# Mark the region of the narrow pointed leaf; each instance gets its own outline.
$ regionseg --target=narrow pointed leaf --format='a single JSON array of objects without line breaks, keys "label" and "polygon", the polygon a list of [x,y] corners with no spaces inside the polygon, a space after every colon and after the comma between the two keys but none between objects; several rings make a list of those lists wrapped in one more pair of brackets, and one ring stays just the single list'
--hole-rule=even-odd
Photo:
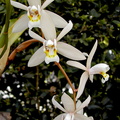
[{"label": "narrow pointed leaf", "polygon": [[9,38],[8,42],[8,46],[11,46],[17,39],[24,31],[19,32],[17,33],[13,33],[12,30],[14,26],[14,23],[12,23],[16,21],[13,19],[11,19],[10,22],[10,24],[13,24],[9,27],[8,34],[8,40]]},{"label": "narrow pointed leaf", "polygon": [[[0,59],[0,77],[3,72],[6,66],[7,61],[10,49],[10,47],[8,47],[4,53],[4,54]],[[1,52],[2,50],[3,52],[3,48],[0,48],[0,54]]]},{"label": "narrow pointed leaf", "polygon": [[3,33],[0,35],[0,48],[2,48],[4,46],[5,42],[6,38],[7,40],[7,35]]},{"label": "narrow pointed leaf", "polygon": [[11,13],[11,11],[10,0],[6,0],[6,12],[5,23],[5,27],[4,27],[0,37],[1,43],[0,44],[2,44],[0,47],[0,48],[3,47],[3,49],[1,53],[0,54],[0,58],[3,56],[8,47],[8,33],[9,25],[9,21]]}]

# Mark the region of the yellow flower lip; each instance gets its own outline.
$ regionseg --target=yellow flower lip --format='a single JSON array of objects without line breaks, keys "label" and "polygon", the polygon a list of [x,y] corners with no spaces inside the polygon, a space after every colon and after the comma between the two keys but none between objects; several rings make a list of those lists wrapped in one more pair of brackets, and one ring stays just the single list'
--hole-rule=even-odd
[{"label": "yellow flower lip", "polygon": [[45,55],[46,53],[46,57],[53,58],[57,56],[57,52],[55,39],[54,41],[49,40],[44,43],[45,44],[44,51]]},{"label": "yellow flower lip", "polygon": [[101,75],[105,78],[109,75],[104,72],[100,72]]},{"label": "yellow flower lip", "polygon": [[48,40],[44,41],[43,45],[44,47],[44,53],[46,54],[45,61],[47,64],[51,62],[59,62],[59,56],[57,55],[57,51],[56,44],[57,46],[56,40],[55,38],[52,42],[52,40]]},{"label": "yellow flower lip", "polygon": [[37,17],[35,17],[32,15],[31,15],[29,16],[28,17],[31,22],[35,22],[39,21],[41,17],[40,16],[39,14]]},{"label": "yellow flower lip", "polygon": [[106,72],[102,72],[100,73],[103,77],[101,81],[103,82],[101,83],[106,83],[104,82],[108,81],[109,77],[109,74],[104,73]]},{"label": "yellow flower lip", "polygon": [[[53,57],[57,56],[57,50],[54,49],[52,52],[48,50],[44,51],[44,53],[45,53],[47,57],[51,58],[55,58]],[[52,53],[52,54],[51,55],[51,53]]]},{"label": "yellow flower lip", "polygon": [[30,7],[32,6],[28,7],[28,17],[31,22],[36,22],[40,21],[41,16],[40,13],[40,8],[38,6],[38,8],[35,6]]}]

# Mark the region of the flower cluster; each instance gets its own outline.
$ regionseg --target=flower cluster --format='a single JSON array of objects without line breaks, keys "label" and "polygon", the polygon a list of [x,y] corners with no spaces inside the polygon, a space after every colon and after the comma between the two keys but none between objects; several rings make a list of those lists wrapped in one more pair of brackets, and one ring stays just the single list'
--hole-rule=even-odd
[{"label": "flower cluster", "polygon": [[[13,6],[24,10],[28,12],[27,13],[21,16],[18,20],[14,26],[13,31],[14,32],[19,32],[29,28],[28,32],[31,37],[39,41],[43,44],[32,56],[28,62],[28,67],[33,67],[38,65],[45,61],[46,64],[49,64],[51,62],[55,62],[59,64],[60,60],[58,53],[72,60],[67,61],[67,64],[74,67],[84,70],[83,74],[81,75],[80,80],[79,86],[77,90],[77,94],[75,98],[72,99],[70,96],[65,93],[62,94],[61,100],[64,107],[61,106],[55,99],[56,96],[53,96],[52,101],[53,104],[62,111],[65,113],[61,114],[54,119],[57,120],[74,120],[78,119],[83,120],[93,120],[93,118],[91,117],[84,116],[83,112],[83,108],[87,106],[91,99],[90,95],[82,104],[79,99],[83,92],[85,87],[86,81],[87,83],[88,77],[93,83],[93,75],[96,74],[100,74],[103,76],[102,80],[102,84],[109,80],[109,75],[105,73],[110,69],[108,65],[104,63],[100,63],[95,65],[92,67],[91,66],[92,59],[96,50],[98,42],[97,39],[90,53],[87,57],[87,59],[86,66],[76,61],[80,60],[84,60],[86,59],[86,55],[79,50],[72,46],[64,42],[60,42],[61,39],[72,29],[73,25],[72,21],[71,20],[68,22],[58,15],[50,11],[44,9],[54,0],[46,0],[41,6],[41,1],[39,0],[28,0],[29,7],[17,2],[11,0],[11,5],[13,5]],[[43,37],[36,33],[31,29],[35,27],[36,27],[40,28],[44,37]],[[58,28],[63,28],[58,36],[56,30]],[[71,83],[70,80],[69,83]],[[74,89],[73,92],[75,92]]]}]

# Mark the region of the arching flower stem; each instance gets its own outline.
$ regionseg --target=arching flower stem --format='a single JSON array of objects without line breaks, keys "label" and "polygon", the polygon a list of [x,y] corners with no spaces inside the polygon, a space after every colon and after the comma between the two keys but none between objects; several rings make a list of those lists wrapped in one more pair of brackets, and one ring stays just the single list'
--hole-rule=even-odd
[{"label": "arching flower stem", "polygon": [[12,60],[14,60],[15,57],[18,52],[22,51],[28,47],[34,42],[41,42],[35,39],[31,39],[29,40],[28,40],[22,43],[15,48],[9,56],[8,58],[8,62]]},{"label": "arching flower stem", "polygon": [[73,84],[72,84],[70,79],[63,68],[60,63],[55,62],[55,66],[56,64],[61,71],[65,77],[73,92],[73,97],[75,108],[76,106],[76,91],[74,87],[73,88]]}]

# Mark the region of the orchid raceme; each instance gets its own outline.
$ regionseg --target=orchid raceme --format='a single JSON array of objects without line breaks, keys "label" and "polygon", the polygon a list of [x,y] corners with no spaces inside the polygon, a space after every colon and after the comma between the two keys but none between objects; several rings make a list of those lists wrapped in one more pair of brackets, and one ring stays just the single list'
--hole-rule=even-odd
[{"label": "orchid raceme", "polygon": [[89,95],[88,97],[82,104],[80,100],[77,102],[76,107],[75,107],[73,99],[65,93],[64,93],[61,98],[61,101],[64,107],[63,107],[55,100],[55,96],[53,96],[52,101],[53,105],[59,109],[65,113],[63,113],[57,116],[54,120],[93,120],[93,118],[91,117],[87,117],[83,115],[83,108],[87,106],[88,106],[89,102],[90,102],[91,98]]},{"label": "orchid raceme", "polygon": [[45,61],[47,64],[51,62],[59,62],[59,56],[56,54],[58,53],[68,58],[75,60],[82,60],[86,59],[84,55],[79,50],[68,44],[63,42],[59,42],[59,40],[63,37],[71,30],[73,25],[71,21],[70,20],[66,27],[62,30],[60,34],[56,37],[56,33],[55,28],[54,26],[49,27],[51,28],[50,33],[51,31],[51,34],[48,33],[50,32],[46,30],[46,28],[42,29],[45,37],[45,39],[40,36],[32,31],[30,30],[29,29],[29,34],[31,37],[40,41],[43,43],[43,46],[41,47],[33,54],[28,63],[28,66],[31,67],[35,66],[41,63],[45,60]]},{"label": "orchid raceme", "polygon": [[105,73],[111,68],[108,67],[110,66],[104,63],[101,63],[97,64],[92,67],[91,68],[91,63],[92,59],[97,47],[98,42],[97,39],[89,55],[88,54],[87,64],[86,62],[86,67],[82,64],[76,61],[67,61],[67,64],[71,66],[73,66],[80,69],[84,70],[85,72],[81,75],[80,82],[78,89],[77,97],[75,98],[80,98],[78,97],[82,94],[83,90],[83,87],[85,87],[86,82],[88,79],[89,78],[93,83],[93,75],[96,74],[101,74],[103,77],[101,81],[103,82],[101,83],[106,83],[104,82],[108,81],[109,77],[109,75]]},{"label": "orchid raceme", "polygon": [[[11,0],[11,5],[12,5],[17,8],[23,9],[23,10],[27,11],[27,13],[21,16],[15,25],[13,29],[13,32],[19,32],[24,30],[28,28],[28,26],[31,30],[33,27],[37,27],[41,28],[41,24],[44,23],[50,22],[54,24],[56,27],[60,28],[64,28],[67,24],[67,22],[60,16],[54,13],[47,10],[44,10],[44,8],[46,8],[50,3],[54,1],[55,0],[46,0],[41,6],[41,0],[28,0],[29,6],[24,5],[18,2],[14,1]],[[45,19],[44,16],[46,16],[46,14],[48,19]],[[47,27],[49,31],[49,28],[50,26]]]}]

